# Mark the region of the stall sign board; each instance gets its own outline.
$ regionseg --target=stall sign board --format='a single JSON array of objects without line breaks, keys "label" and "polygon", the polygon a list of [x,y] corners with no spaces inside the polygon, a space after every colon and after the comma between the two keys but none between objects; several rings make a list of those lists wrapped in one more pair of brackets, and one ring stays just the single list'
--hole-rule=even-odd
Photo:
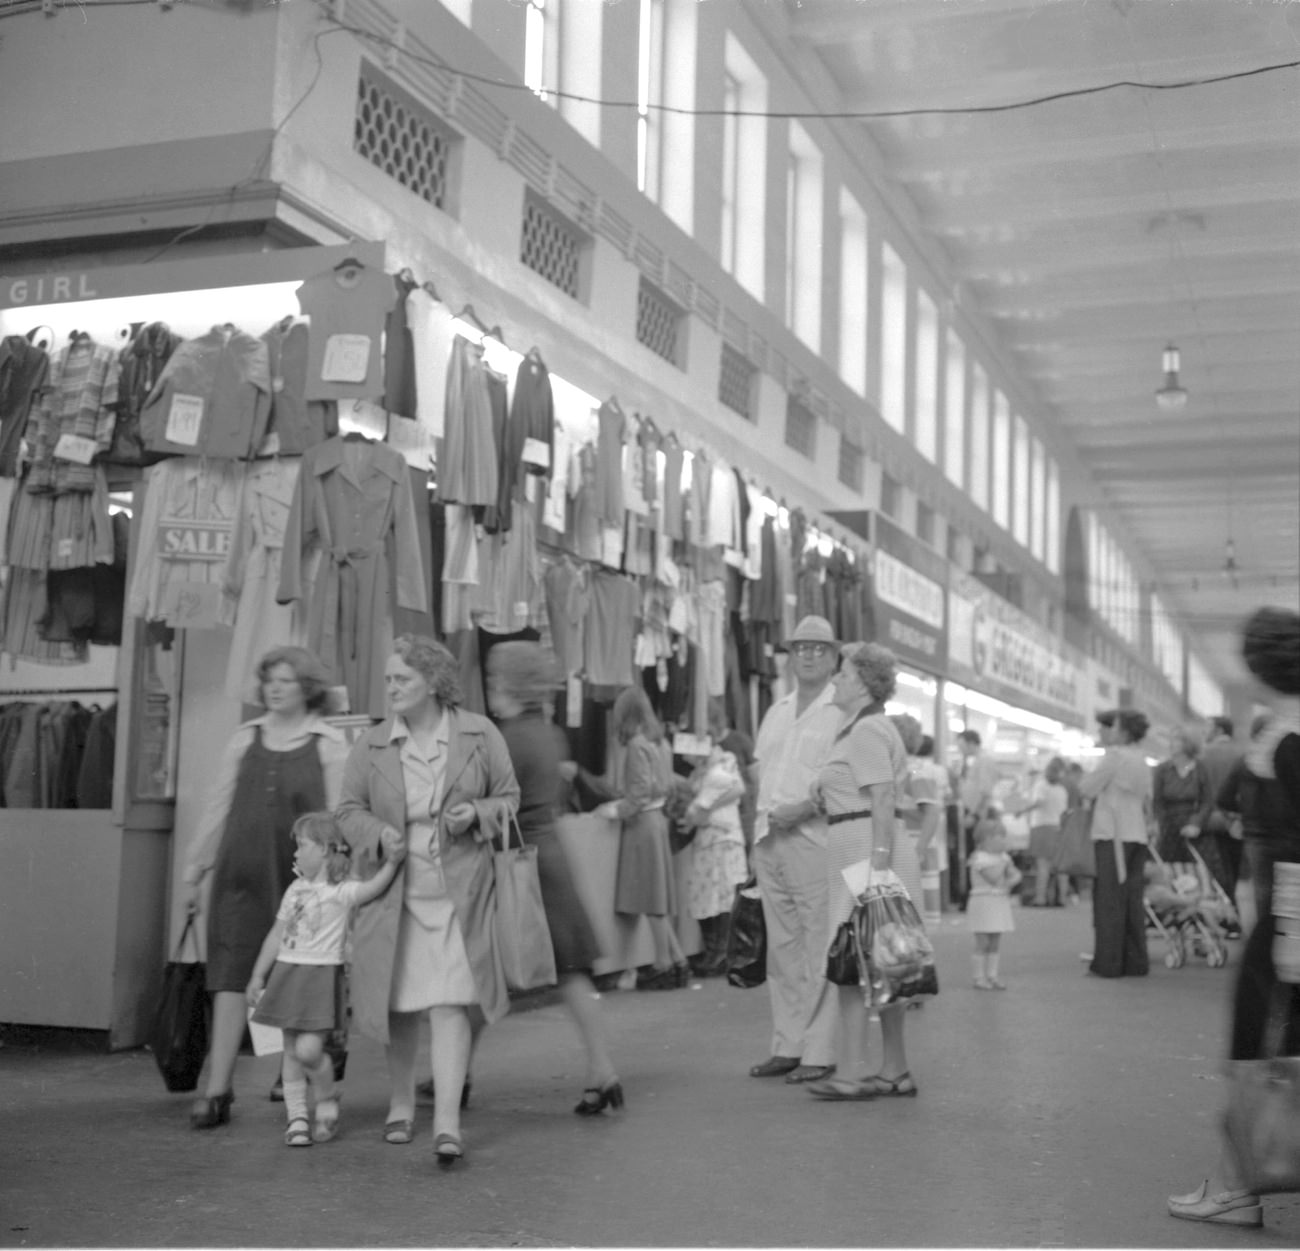
[{"label": "stall sign board", "polygon": [[872,579],[876,640],[896,653],[904,661],[932,673],[942,673],[947,649],[946,564],[936,553],[877,513],[873,517],[875,542]]},{"label": "stall sign board", "polygon": [[949,628],[948,675],[957,682],[1011,704],[1076,726],[1087,724],[1093,709],[1084,656],[977,580],[957,568],[950,567],[948,583]]}]

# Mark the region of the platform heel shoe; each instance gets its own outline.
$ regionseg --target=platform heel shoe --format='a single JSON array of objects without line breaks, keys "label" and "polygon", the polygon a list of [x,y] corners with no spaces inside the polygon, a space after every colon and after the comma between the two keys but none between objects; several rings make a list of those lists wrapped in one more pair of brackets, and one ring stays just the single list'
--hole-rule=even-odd
[{"label": "platform heel shoe", "polygon": [[623,1089],[618,1078],[613,1078],[599,1086],[584,1089],[581,1100],[574,1108],[575,1114],[586,1117],[600,1115],[607,1107],[617,1110],[623,1108],[625,1103]]},{"label": "platform heel shoe", "polygon": [[228,1090],[216,1096],[204,1097],[195,1101],[191,1108],[190,1119],[191,1128],[197,1130],[210,1129],[229,1122],[231,1105],[234,1100],[233,1092]]}]

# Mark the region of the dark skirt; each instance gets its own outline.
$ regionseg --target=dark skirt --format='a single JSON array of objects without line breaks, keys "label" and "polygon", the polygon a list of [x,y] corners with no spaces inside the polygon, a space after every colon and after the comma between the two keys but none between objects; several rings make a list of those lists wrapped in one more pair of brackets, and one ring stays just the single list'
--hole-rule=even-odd
[{"label": "dark skirt", "polygon": [[538,848],[538,873],[543,905],[552,941],[557,973],[589,971],[602,953],[585,906],[578,891],[561,841],[553,829],[549,832],[529,840]]},{"label": "dark skirt", "polygon": [[346,1023],[346,979],[343,965],[317,965],[295,964],[277,960],[252,1017],[258,1023],[294,1031],[327,1033],[344,1028]]},{"label": "dark skirt", "polygon": [[665,815],[661,809],[635,814],[624,821],[621,833],[615,902],[615,912],[630,915],[668,916],[675,913],[675,881]]}]

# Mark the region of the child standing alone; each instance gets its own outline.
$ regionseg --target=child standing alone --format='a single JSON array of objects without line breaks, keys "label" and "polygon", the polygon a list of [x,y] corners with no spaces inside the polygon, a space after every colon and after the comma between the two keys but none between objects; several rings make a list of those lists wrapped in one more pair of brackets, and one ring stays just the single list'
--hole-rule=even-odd
[{"label": "child standing alone", "polygon": [[[332,1061],[324,1049],[328,1035],[345,1024],[344,952],[352,910],[380,896],[393,880],[406,849],[392,845],[380,870],[369,881],[348,880],[351,852],[336,821],[328,812],[306,813],[293,824],[291,835],[297,846],[293,861],[297,879],[284,894],[275,922],[258,955],[245,993],[256,1022],[283,1030],[282,1080],[287,1118],[285,1145],[297,1147],[330,1140],[337,1132],[339,1115]],[[316,1096],[314,1127],[308,1120],[308,1078]]]},{"label": "child standing alone", "polygon": [[700,924],[704,948],[693,964],[698,977],[721,976],[725,971],[729,919],[735,888],[746,880],[748,873],[744,836],[738,803],[744,795],[744,783],[734,754],[721,748],[714,731],[712,752],[700,769],[694,782],[694,793],[685,818],[695,829],[688,897],[689,914]]},{"label": "child standing alone", "polygon": [[981,990],[1005,990],[1007,986],[999,979],[1000,945],[1001,935],[1015,930],[1010,901],[1010,891],[1023,879],[1006,850],[1007,835],[996,809],[990,809],[988,815],[976,825],[975,833],[976,849],[969,859],[970,892],[967,908],[968,919],[975,938],[975,950],[972,956],[973,986]]}]

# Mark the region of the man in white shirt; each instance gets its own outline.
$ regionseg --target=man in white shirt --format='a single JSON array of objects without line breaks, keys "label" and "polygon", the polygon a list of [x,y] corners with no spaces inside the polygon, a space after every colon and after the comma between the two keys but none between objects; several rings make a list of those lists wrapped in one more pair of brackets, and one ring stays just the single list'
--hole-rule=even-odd
[{"label": "man in white shirt", "polygon": [[829,621],[818,615],[801,619],[786,643],[797,688],[770,708],[759,729],[755,751],[759,776],[753,864],[762,900],[767,936],[767,975],[774,1025],[770,1057],[749,1070],[753,1077],[784,1076],[789,1083],[823,1080],[833,1072],[837,1023],[837,995],[824,993],[829,932],[825,818],[818,814],[809,797],[810,787],[833,742],[843,716],[831,701],[830,680],[838,661],[838,644]]}]

